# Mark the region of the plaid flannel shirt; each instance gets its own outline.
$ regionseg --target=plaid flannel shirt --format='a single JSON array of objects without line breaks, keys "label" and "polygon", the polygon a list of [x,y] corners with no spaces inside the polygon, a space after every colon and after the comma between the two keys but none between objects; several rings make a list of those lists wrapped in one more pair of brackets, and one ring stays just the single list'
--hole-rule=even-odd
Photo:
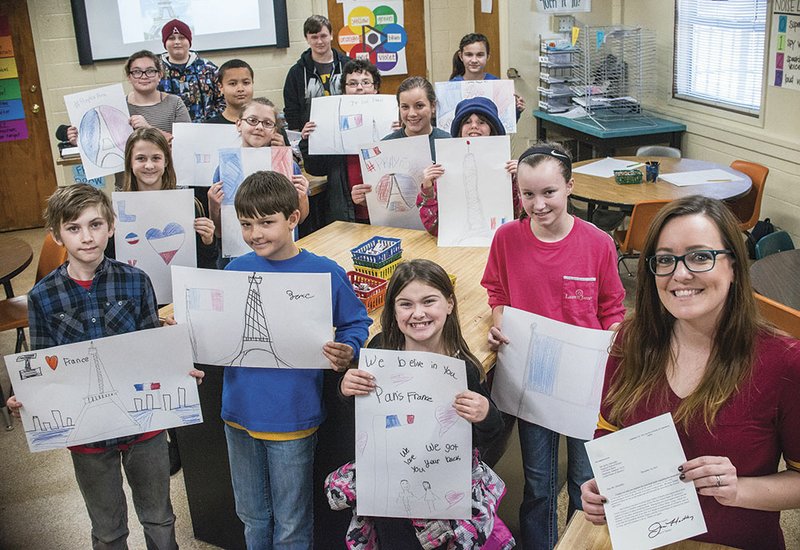
[{"label": "plaid flannel shirt", "polygon": [[[32,350],[47,348],[157,327],[159,323],[156,297],[150,279],[142,270],[105,257],[98,267],[89,290],[85,289],[71,279],[67,272],[67,263],[63,264],[38,282],[28,294],[29,327]],[[85,447],[95,449],[103,449],[132,443],[142,435],[119,438],[93,443]]]}]

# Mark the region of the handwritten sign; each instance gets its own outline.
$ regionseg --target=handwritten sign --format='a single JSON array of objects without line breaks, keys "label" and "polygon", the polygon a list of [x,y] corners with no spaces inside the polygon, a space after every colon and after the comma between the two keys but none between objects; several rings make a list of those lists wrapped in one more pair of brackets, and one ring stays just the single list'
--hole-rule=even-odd
[{"label": "handwritten sign", "polygon": [[356,482],[358,515],[437,519],[467,519],[471,513],[471,424],[457,414],[452,405],[456,395],[467,388],[465,364],[462,360],[431,353],[369,349],[362,349],[358,367],[375,376],[376,389],[369,395],[356,397]]},{"label": "handwritten sign", "polygon": [[549,13],[562,13],[585,12],[591,12],[591,0],[537,0],[535,3],[537,11]]},{"label": "handwritten sign", "polygon": [[800,89],[800,3],[777,0],[774,7],[769,59],[770,66],[769,75],[769,82],[772,86],[794,89]]}]

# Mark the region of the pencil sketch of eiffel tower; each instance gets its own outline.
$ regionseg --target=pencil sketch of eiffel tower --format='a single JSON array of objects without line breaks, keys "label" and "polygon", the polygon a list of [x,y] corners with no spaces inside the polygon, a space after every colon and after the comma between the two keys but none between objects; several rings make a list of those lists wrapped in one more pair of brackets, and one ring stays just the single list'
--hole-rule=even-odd
[{"label": "pencil sketch of eiffel tower", "polygon": [[259,287],[263,278],[255,273],[248,277],[249,286],[245,309],[245,322],[240,350],[229,366],[245,366],[283,368],[294,368],[294,366],[281,358],[275,349],[274,344],[269,328],[268,322],[263,309]]},{"label": "pencil sketch of eiffel tower", "polygon": [[470,150],[470,142],[467,140],[467,152],[463,161],[463,167],[464,189],[467,208],[467,214],[466,218],[468,225],[468,231],[477,232],[485,231],[486,223],[481,202],[478,184],[478,171],[475,156]]},{"label": "pencil sketch of eiffel tower", "polygon": [[82,408],[74,423],[75,427],[68,437],[67,442],[87,441],[103,439],[103,435],[112,432],[119,433],[121,429],[139,427],[138,423],[131,417],[113,385],[100,358],[96,348],[92,342],[88,350],[89,362],[89,387],[86,395],[83,399],[84,403]]}]

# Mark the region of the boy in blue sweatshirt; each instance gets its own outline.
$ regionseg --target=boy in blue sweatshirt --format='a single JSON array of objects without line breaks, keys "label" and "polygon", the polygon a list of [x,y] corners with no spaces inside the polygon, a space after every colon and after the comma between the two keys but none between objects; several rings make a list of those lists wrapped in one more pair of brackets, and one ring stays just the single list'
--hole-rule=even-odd
[{"label": "boy in blue sweatshirt", "polygon": [[[323,370],[300,369],[225,368],[222,407],[237,514],[245,526],[247,548],[288,548],[307,549],[312,547],[313,503],[312,476],[317,429],[325,418],[322,396]],[[276,172],[260,171],[246,178],[237,191],[234,206],[241,225],[243,238],[254,251],[232,261],[225,269],[251,272],[330,273],[335,341],[326,343],[322,351],[335,371],[345,370],[357,356],[367,336],[371,320],[355,294],[344,270],[333,261],[298,248],[291,238],[300,216],[297,191],[286,177]]]}]

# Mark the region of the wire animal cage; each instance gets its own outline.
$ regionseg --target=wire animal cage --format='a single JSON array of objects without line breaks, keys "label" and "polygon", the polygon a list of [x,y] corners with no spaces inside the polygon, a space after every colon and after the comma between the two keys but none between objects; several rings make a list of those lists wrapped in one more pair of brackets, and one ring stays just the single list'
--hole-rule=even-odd
[{"label": "wire animal cage", "polygon": [[585,108],[589,120],[605,130],[611,122],[623,119],[639,121],[644,126],[654,125],[642,111],[642,102],[654,94],[656,85],[656,49],[654,32],[647,29],[618,26],[586,27],[581,28],[575,56],[576,66],[573,73],[577,78],[577,83],[571,88],[575,95],[571,100]]}]

